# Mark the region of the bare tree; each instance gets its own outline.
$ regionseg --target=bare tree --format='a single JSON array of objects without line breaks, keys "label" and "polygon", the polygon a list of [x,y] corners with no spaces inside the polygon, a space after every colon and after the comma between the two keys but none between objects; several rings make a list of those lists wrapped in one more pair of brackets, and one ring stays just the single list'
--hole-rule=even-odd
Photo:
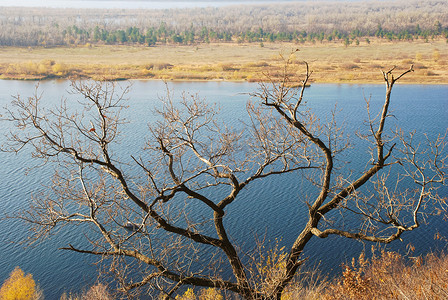
[{"label": "bare tree", "polygon": [[[403,233],[418,228],[423,215],[443,202],[436,189],[446,182],[446,157],[444,137],[440,137],[423,150],[413,143],[413,133],[409,136],[398,130],[387,136],[385,131],[393,85],[403,76],[412,72],[412,68],[395,77],[392,70],[383,73],[386,89],[385,103],[377,116],[371,115],[367,100],[369,131],[359,136],[370,142],[372,157],[366,170],[347,171],[335,168],[335,160],[350,145],[343,131],[336,123],[334,111],[329,121],[323,123],[305,106],[304,95],[311,73],[306,62],[304,79],[298,89],[293,86],[288,77],[292,63],[288,58],[280,82],[267,79],[252,96],[260,101],[248,102],[248,118],[242,131],[233,130],[218,122],[217,109],[196,96],[185,95],[177,103],[168,92],[157,112],[157,120],[149,125],[149,136],[144,149],[131,156],[130,162],[116,156],[112,149],[120,133],[120,125],[126,121],[120,116],[128,89],[121,89],[109,82],[73,82],[74,92],[80,94],[82,111],[73,111],[65,101],[59,108],[48,110],[42,107],[39,93],[29,98],[16,97],[7,113],[7,119],[15,123],[17,130],[10,134],[6,150],[17,151],[30,146],[34,151],[34,156],[58,166],[47,194],[35,196],[32,207],[20,217],[33,224],[33,238],[43,238],[61,226],[87,224],[89,246],[71,245],[70,240],[64,249],[98,256],[109,261],[109,271],[115,276],[120,291],[132,298],[140,293],[156,297],[161,294],[167,299],[174,298],[182,286],[208,287],[237,294],[247,299],[279,299],[306,259],[306,246],[313,237],[325,238],[331,235],[379,243],[389,243],[401,237]],[[318,190],[318,197],[306,203],[309,219],[285,254],[277,257],[280,262],[269,276],[269,285],[260,284],[259,280],[267,280],[231,239],[224,223],[229,207],[241,198],[239,193],[254,182],[286,174],[306,177]],[[359,223],[347,228],[340,227],[332,218],[349,215],[359,216]],[[387,180],[391,168],[400,168],[397,186],[404,182],[404,187],[391,186]]]}]

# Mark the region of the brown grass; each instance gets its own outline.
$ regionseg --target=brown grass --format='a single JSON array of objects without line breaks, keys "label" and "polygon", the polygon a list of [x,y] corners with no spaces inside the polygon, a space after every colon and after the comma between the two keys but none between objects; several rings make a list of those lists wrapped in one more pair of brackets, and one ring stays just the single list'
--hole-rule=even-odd
[{"label": "brown grass", "polygon": [[353,258],[352,264],[344,266],[344,270],[342,276],[326,288],[325,292],[322,296],[322,299],[412,299],[448,299],[448,255],[444,254],[439,255],[429,254],[425,257],[417,257],[411,261],[407,260],[397,253],[382,251],[379,256],[374,256],[369,260],[365,259],[364,255],[360,256],[356,262]]},{"label": "brown grass", "polygon": [[[372,259],[366,259],[363,253],[357,259],[353,259],[351,263],[344,266],[342,275],[331,282],[322,277],[316,268],[302,274],[302,278],[299,278],[287,287],[280,299],[285,300],[307,299],[338,300],[378,300],[401,299],[405,300],[434,299],[448,299],[448,254],[429,254],[425,257],[405,258],[395,252],[382,251],[378,253],[373,252]],[[281,272],[281,263],[285,262],[280,251],[268,255],[265,259],[260,261],[258,274],[265,275],[257,278],[266,282],[259,281],[261,291],[268,292],[275,284],[275,280]],[[200,299],[194,296],[200,294],[205,290],[198,289],[195,291],[191,290],[179,299]]]},{"label": "brown grass", "polygon": [[[421,40],[410,42],[388,42],[372,39],[370,44],[362,43],[358,46],[345,47],[339,43],[326,42],[313,44],[275,43],[265,43],[265,47],[260,47],[256,44],[246,44],[228,43],[187,46],[160,46],[154,47],[132,46],[103,46],[62,48],[0,48],[0,79],[34,79],[80,77],[88,77],[96,79],[155,79],[178,80],[238,80],[256,81],[265,78],[263,73],[277,73],[284,65],[280,55],[287,57],[292,50],[299,49],[295,56],[296,62],[307,61],[314,72],[312,79],[316,82],[380,83],[382,79],[380,70],[391,68],[396,65],[403,70],[409,68],[411,64],[415,64],[415,74],[404,78],[403,82],[414,83],[429,83],[448,84],[448,71],[446,64],[448,57],[448,45],[445,40],[437,40],[426,43]],[[297,68],[298,75],[302,74],[303,69]]]},{"label": "brown grass", "polygon": [[[381,251],[377,254],[372,246],[372,257],[367,260],[363,253],[357,259],[353,258],[351,263],[344,265],[342,274],[331,282],[327,280],[319,273],[318,268],[301,272],[301,276],[293,281],[283,293],[282,300],[308,299],[339,300],[337,299],[372,300],[405,299],[409,300],[430,299],[448,299],[448,255],[444,253],[438,254],[431,253],[423,257],[404,257],[395,252]],[[280,247],[262,257],[254,263],[258,271],[253,273],[261,291],[270,291],[276,282],[276,278],[281,275],[284,268],[286,255]],[[98,283],[78,294],[61,294],[60,300],[88,300],[92,299],[105,300],[117,299],[104,284]],[[218,300],[223,299],[221,291],[213,289],[190,289],[183,295],[175,299],[211,299]],[[3,285],[2,289],[8,282],[7,280]]]}]

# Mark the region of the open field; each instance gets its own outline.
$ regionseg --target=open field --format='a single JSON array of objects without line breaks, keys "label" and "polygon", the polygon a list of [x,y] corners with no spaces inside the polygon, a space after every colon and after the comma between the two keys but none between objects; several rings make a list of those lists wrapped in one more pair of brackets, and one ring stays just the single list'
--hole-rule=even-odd
[{"label": "open field", "polygon": [[[448,43],[444,39],[426,42],[419,40],[408,42],[387,42],[383,40],[373,40],[369,43],[362,39],[359,45],[351,45],[347,47],[340,43],[323,42],[299,44],[293,43],[272,43],[256,44],[218,43],[183,46],[162,45],[154,47],[132,46],[94,46],[88,45],[75,47],[41,48],[18,48],[8,47],[0,48],[0,79],[32,79],[82,77],[111,80],[126,79],[204,80],[257,81],[265,78],[264,73],[268,73],[275,77],[285,64],[279,54],[287,58],[292,50],[299,49],[294,56],[296,62],[307,61],[314,73],[312,77],[313,82],[381,83],[382,79],[380,70],[387,70],[396,65],[400,69],[407,69],[414,63],[415,74],[404,78],[403,83],[448,84]],[[304,72],[301,64],[293,64],[290,70],[291,74]]]}]

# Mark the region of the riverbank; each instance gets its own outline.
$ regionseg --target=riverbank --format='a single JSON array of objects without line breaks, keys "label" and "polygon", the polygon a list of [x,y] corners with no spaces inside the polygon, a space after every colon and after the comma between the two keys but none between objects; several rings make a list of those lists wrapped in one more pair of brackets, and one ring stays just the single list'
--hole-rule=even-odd
[{"label": "riverbank", "polygon": [[444,40],[437,40],[426,42],[422,40],[393,42],[386,42],[382,40],[371,41],[361,41],[359,45],[351,45],[346,47],[340,43],[334,42],[295,44],[297,43],[267,43],[261,44],[215,43],[184,46],[162,45],[151,47],[120,45],[88,45],[74,47],[40,48],[24,48],[6,47],[0,48],[0,79],[32,80],[60,78],[75,78],[79,77],[106,80],[145,79],[185,80],[259,81],[266,78],[266,74],[276,77],[283,71],[284,58],[288,58],[291,52],[300,49],[294,55],[294,62],[288,72],[297,81],[304,72],[302,61],[307,61],[313,73],[312,82],[321,83],[378,83],[382,81],[381,70],[387,70],[395,66],[399,69],[407,69],[414,64],[415,74],[404,78],[403,82],[417,84],[448,84],[448,43]]}]

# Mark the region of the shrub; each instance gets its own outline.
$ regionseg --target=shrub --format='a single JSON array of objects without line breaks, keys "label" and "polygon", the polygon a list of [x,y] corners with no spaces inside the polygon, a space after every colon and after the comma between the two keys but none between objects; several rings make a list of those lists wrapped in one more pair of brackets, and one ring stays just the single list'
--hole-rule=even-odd
[{"label": "shrub", "polygon": [[103,284],[99,283],[98,283],[89,288],[87,291],[79,295],[73,294],[69,294],[68,296],[65,292],[61,297],[60,300],[113,300],[114,298],[107,288],[107,286]]},{"label": "shrub", "polygon": [[218,63],[218,68],[222,70],[223,71],[234,71],[238,69],[236,68],[231,64],[220,63],[219,65]]},{"label": "shrub", "polygon": [[199,299],[202,300],[222,300],[224,299],[222,295],[219,293],[217,289],[211,288],[207,288],[209,289],[203,289],[199,295]]},{"label": "shrub", "polygon": [[59,76],[63,76],[67,74],[68,72],[68,70],[65,64],[60,63],[56,63],[52,66],[52,70],[55,75]]},{"label": "shrub", "polygon": [[438,76],[438,74],[430,70],[427,71],[423,73],[425,74],[423,75],[428,76]]},{"label": "shrub", "polygon": [[352,63],[344,63],[342,66],[342,68],[347,70],[351,70],[359,68],[360,67],[356,64]]},{"label": "shrub", "polygon": [[428,68],[428,67],[422,64],[417,63],[415,64],[414,65],[414,69],[419,70],[429,69]]},{"label": "shrub", "polygon": [[90,288],[86,293],[85,295],[85,299],[107,300],[112,300],[113,298],[109,291],[108,290],[106,285],[99,283]]},{"label": "shrub", "polygon": [[448,294],[448,256],[445,254],[438,255],[430,254],[423,258],[419,257],[409,260],[394,252],[382,251],[379,257],[374,254],[370,260],[366,259],[362,253],[357,262],[354,259],[350,265],[345,265],[342,277],[340,278],[328,288],[323,296],[324,299],[355,299],[359,300],[364,299],[445,299]]},{"label": "shrub", "polygon": [[211,288],[205,288],[201,289],[197,297],[192,288],[188,288],[183,295],[179,295],[174,298],[177,300],[222,300],[224,299],[217,289]]},{"label": "shrub", "polygon": [[158,64],[154,64],[153,67],[154,70],[162,70],[171,69],[175,66],[174,65],[167,63],[156,63]]},{"label": "shrub", "polygon": [[270,64],[264,61],[260,61],[258,62],[252,62],[248,63],[243,66],[245,68],[254,68],[265,67],[269,67],[270,65]]},{"label": "shrub", "polygon": [[0,299],[5,300],[29,300],[40,299],[39,294],[37,291],[36,284],[31,274],[26,274],[17,266],[11,273],[8,279],[5,281],[0,289]]},{"label": "shrub", "polygon": [[193,290],[194,289],[188,288],[186,292],[182,295],[181,296],[179,295],[174,298],[177,300],[196,300],[196,297]]}]

